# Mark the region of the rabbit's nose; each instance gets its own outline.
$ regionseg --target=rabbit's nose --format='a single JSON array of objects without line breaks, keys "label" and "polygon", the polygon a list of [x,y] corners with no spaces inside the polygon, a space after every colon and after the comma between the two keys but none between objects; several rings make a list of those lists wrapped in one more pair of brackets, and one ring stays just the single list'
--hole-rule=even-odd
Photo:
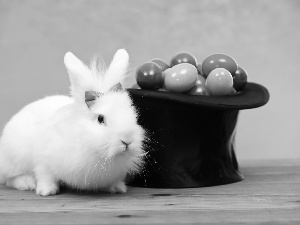
[{"label": "rabbit's nose", "polygon": [[121,140],[122,144],[124,144],[127,150],[128,148],[128,147],[132,142],[132,140],[128,140],[124,141],[125,140]]}]

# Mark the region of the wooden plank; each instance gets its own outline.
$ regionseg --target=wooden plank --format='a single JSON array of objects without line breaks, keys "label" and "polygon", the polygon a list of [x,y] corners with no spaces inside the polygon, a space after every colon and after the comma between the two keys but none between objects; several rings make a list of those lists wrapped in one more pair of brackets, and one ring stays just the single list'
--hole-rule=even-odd
[{"label": "wooden plank", "polygon": [[284,162],[282,165],[276,161],[268,163],[249,163],[240,167],[246,178],[244,181],[231,184],[211,187],[180,189],[155,189],[131,187],[126,194],[113,195],[105,193],[82,193],[65,190],[59,195],[47,197],[36,196],[34,192],[24,192],[0,186],[0,224],[109,224],[191,224],[195,223],[226,224],[242,223],[247,224],[281,224],[285,222],[292,224],[300,224],[300,167],[299,161]]},{"label": "wooden plank", "polygon": [[4,224],[26,224],[30,225],[35,224],[220,224],[224,225],[241,224],[270,224],[274,225],[291,224],[299,225],[299,210],[257,210],[245,211],[241,210],[229,211],[208,210],[196,211],[192,210],[186,211],[166,211],[162,210],[146,211],[141,210],[135,211],[130,210],[126,211],[112,212],[72,212],[44,213],[9,213],[1,214],[1,223]]}]

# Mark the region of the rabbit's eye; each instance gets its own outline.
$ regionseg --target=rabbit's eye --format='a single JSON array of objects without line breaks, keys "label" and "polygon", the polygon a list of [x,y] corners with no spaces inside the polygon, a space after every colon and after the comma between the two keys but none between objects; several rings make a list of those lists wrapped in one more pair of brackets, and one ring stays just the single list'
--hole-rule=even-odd
[{"label": "rabbit's eye", "polygon": [[103,115],[99,115],[98,117],[98,121],[100,124],[104,124],[105,123],[105,119]]}]

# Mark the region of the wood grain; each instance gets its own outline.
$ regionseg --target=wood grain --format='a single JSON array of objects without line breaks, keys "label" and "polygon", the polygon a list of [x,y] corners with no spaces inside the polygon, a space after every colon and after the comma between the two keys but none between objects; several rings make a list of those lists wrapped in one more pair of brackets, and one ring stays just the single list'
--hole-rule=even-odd
[{"label": "wood grain", "polygon": [[10,189],[4,186],[0,186],[0,224],[202,224],[286,224],[300,224],[300,160],[246,162],[241,163],[241,170],[246,179],[237,183],[212,187],[181,189],[155,189],[131,187],[126,194],[119,194],[115,195],[104,193],[98,193],[94,194],[73,192],[65,190],[59,195],[48,197],[37,197],[34,192],[26,192]]}]

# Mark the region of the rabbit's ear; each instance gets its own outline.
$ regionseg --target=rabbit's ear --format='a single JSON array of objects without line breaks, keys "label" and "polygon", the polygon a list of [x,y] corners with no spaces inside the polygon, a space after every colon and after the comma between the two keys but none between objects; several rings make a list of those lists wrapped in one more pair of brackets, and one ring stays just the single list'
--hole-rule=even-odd
[{"label": "rabbit's ear", "polygon": [[64,62],[69,74],[71,85],[71,95],[77,100],[81,102],[83,101],[84,103],[84,92],[89,89],[90,89],[91,84],[93,84],[93,78],[91,72],[91,70],[71,52],[67,52],[64,58]]},{"label": "rabbit's ear", "polygon": [[129,56],[126,50],[124,49],[119,49],[115,54],[111,63],[109,67],[106,72],[105,77],[104,87],[103,87],[106,91],[108,90],[115,85],[122,82],[124,79],[126,75],[129,61]]}]

